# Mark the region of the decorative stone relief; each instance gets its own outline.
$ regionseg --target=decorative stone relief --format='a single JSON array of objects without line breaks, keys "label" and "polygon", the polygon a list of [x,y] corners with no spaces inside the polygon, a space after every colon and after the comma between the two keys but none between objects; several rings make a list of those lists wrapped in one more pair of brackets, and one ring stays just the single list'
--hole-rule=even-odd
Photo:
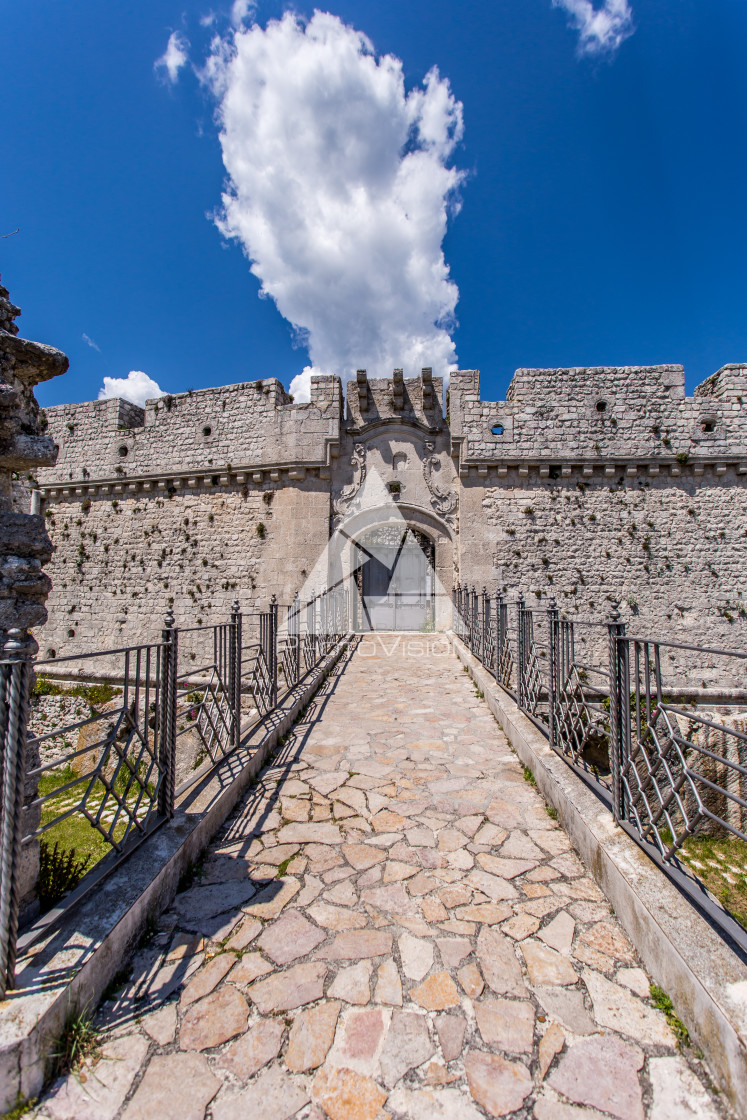
[{"label": "decorative stone relief", "polygon": [[366,476],[366,450],[363,444],[354,444],[354,450],[350,461],[354,471],[353,481],[342,489],[338,497],[333,500],[333,528],[337,528],[346,514],[355,511],[356,507],[354,503]]},{"label": "decorative stone relief", "polygon": [[435,443],[429,440],[425,445],[427,453],[423,460],[423,472],[425,481],[431,496],[431,503],[433,507],[451,527],[456,527],[456,512],[458,501],[456,491],[439,487],[435,479],[441,469],[441,461],[435,454]]}]

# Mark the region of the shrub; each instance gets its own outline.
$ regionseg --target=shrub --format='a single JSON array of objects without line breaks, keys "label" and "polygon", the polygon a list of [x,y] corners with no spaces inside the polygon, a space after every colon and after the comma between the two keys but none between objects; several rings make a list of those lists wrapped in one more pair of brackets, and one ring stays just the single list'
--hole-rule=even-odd
[{"label": "shrub", "polygon": [[40,855],[39,874],[36,889],[36,893],[42,912],[46,912],[82,880],[92,856],[78,858],[76,848],[66,849],[60,847],[57,841],[52,847],[42,839],[40,845]]},{"label": "shrub", "polygon": [[259,522],[256,527],[256,531],[259,538],[264,539],[266,535],[266,528],[263,522]]}]

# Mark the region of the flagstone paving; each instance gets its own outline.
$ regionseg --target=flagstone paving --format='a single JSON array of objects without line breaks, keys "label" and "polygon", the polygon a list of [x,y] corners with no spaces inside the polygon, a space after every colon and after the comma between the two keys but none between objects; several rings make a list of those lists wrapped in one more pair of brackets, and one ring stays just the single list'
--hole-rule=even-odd
[{"label": "flagstone paving", "polygon": [[123,993],[100,1009],[100,1056],[53,1086],[36,1111],[51,1120],[229,1120],[306,1118],[310,1120],[463,1120],[508,1116],[546,1120],[715,1120],[728,1115],[693,1052],[681,1053],[665,1018],[649,1001],[649,980],[609,906],[533,787],[467,675],[439,636],[366,637],[329,682],[213,844],[193,880],[161,919],[156,936],[137,955]]}]

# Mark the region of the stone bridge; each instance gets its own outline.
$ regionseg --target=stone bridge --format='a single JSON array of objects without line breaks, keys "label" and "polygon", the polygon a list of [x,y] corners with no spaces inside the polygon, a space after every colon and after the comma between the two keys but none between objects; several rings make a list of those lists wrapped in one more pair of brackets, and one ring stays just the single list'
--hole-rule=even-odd
[{"label": "stone bridge", "polygon": [[679,1046],[665,1016],[649,999],[649,980],[619,922],[531,782],[444,638],[378,635],[365,637],[338,667],[220,834],[134,961],[122,991],[100,1007],[101,1049],[82,1069],[58,1081],[36,1107],[36,1115],[57,1120],[222,1120],[307,1118],[311,1120],[464,1120],[508,1116],[541,1120],[714,1120],[728,1115],[694,1049]]}]

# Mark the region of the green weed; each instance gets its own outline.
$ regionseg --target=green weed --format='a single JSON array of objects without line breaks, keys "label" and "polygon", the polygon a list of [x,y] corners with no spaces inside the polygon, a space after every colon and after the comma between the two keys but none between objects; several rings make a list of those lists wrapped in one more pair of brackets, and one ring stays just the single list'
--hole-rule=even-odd
[{"label": "green weed", "polygon": [[663,989],[652,983],[650,987],[650,998],[653,1005],[664,1013],[668,1024],[675,1035],[680,1046],[688,1045],[689,1041],[689,1031],[675,1013],[671,999]]}]

